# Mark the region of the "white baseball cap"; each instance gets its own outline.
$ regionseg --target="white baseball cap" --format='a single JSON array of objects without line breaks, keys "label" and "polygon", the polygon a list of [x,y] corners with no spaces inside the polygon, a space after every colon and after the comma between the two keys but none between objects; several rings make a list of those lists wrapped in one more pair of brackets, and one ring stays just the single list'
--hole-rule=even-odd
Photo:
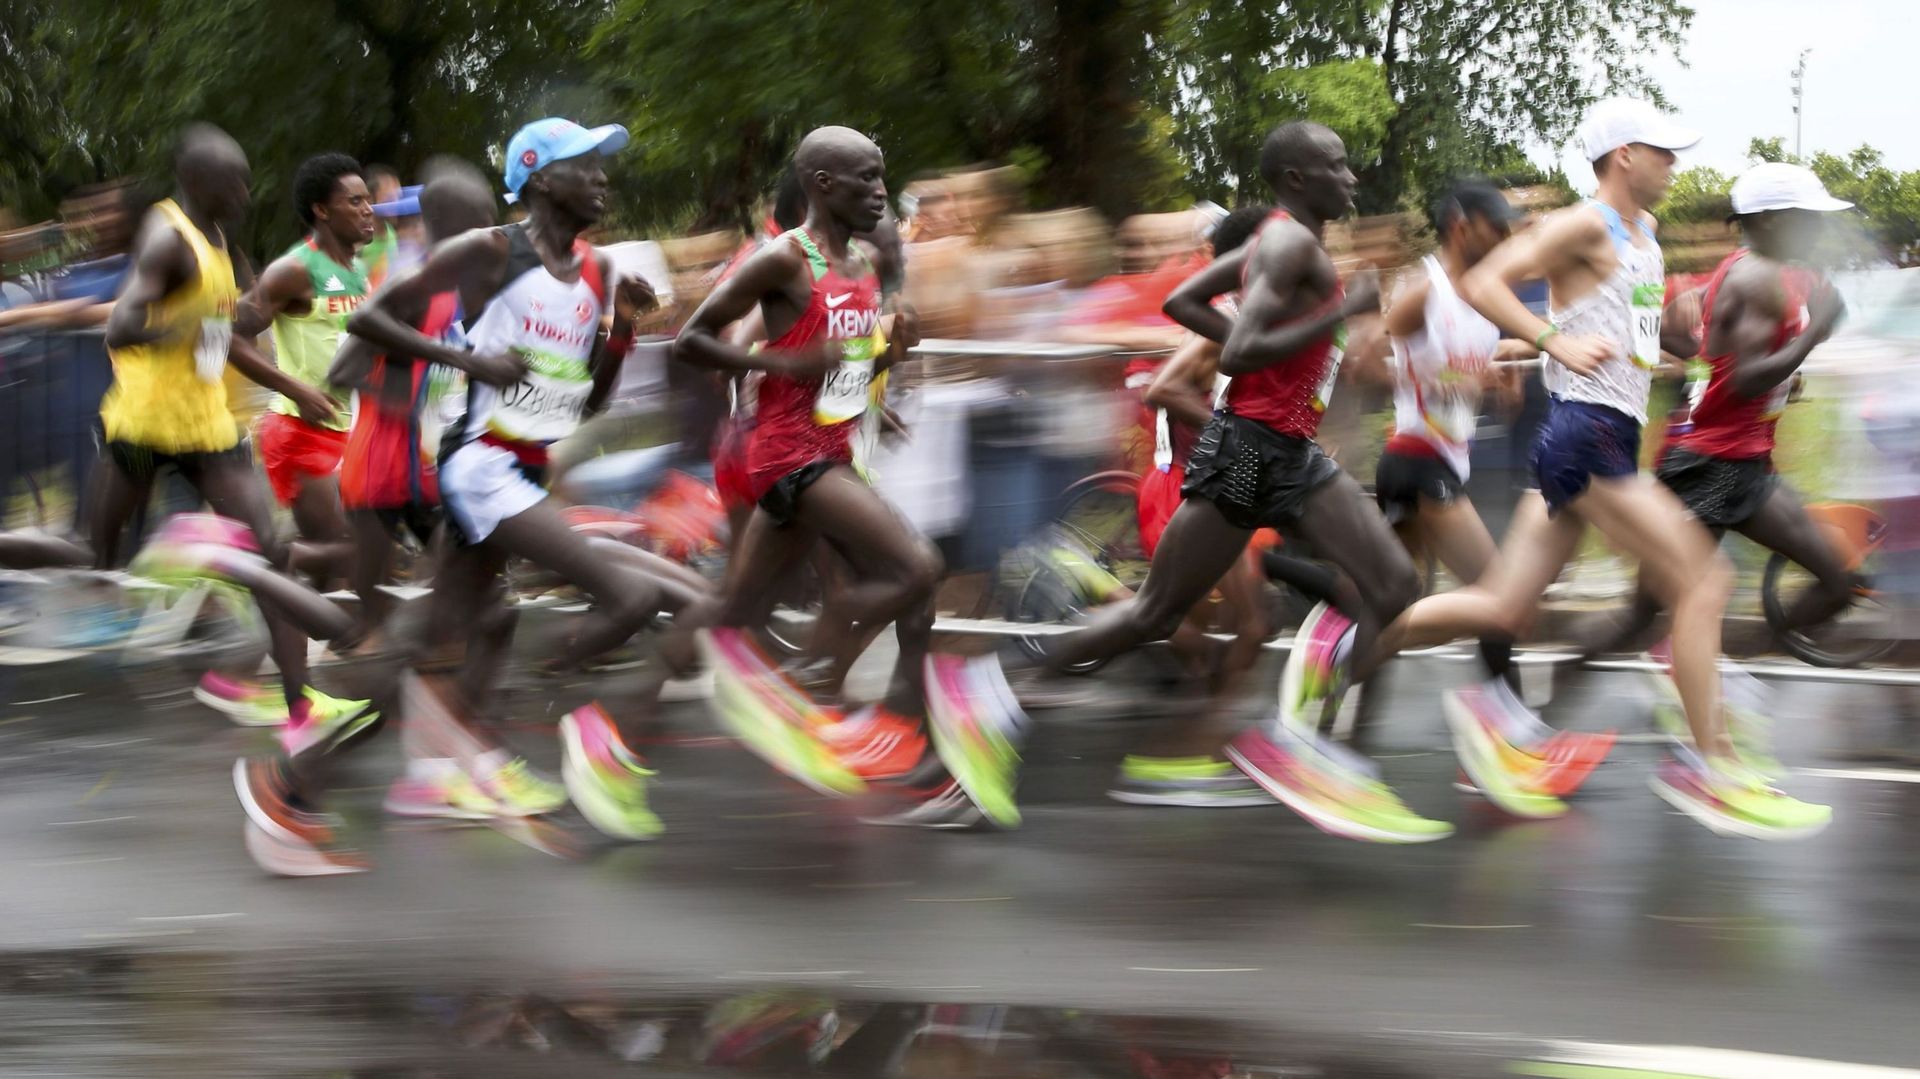
[{"label": "white baseball cap", "polygon": [[1805,167],[1782,162],[1756,164],[1733,183],[1731,193],[1734,215],[1743,215],[1780,210],[1795,209],[1829,212],[1852,208],[1853,204],[1830,196],[1816,175]]},{"label": "white baseball cap", "polygon": [[1598,160],[1614,150],[1632,144],[1643,144],[1674,151],[1686,149],[1698,143],[1702,135],[1676,123],[1649,103],[1635,99],[1616,97],[1597,102],[1588,111],[1578,129],[1577,140],[1589,162]]}]

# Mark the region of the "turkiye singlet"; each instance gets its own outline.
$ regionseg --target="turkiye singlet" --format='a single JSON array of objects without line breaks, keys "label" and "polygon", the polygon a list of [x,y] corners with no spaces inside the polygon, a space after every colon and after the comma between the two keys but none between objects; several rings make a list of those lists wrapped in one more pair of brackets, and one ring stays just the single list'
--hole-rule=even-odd
[{"label": "turkiye singlet", "polygon": [[786,232],[778,242],[794,242],[804,255],[812,277],[808,303],[794,325],[766,345],[768,351],[802,351],[824,339],[842,342],[843,360],[823,378],[801,379],[769,371],[759,383],[754,424],[747,453],[749,486],[756,501],[783,476],[818,461],[851,462],[853,435],[870,402],[869,392],[880,343],[880,284],[870,262],[856,246],[850,252],[858,269],[854,275],[844,274],[828,261],[804,227]]},{"label": "turkiye singlet", "polygon": [[[1226,392],[1225,409],[1234,415],[1254,420],[1282,434],[1309,439],[1315,436],[1335,386],[1346,343],[1346,327],[1342,322],[1297,352],[1256,371],[1234,377]],[[1242,295],[1262,237],[1275,223],[1291,218],[1285,210],[1275,210],[1248,244],[1242,272]],[[1325,304],[1338,305],[1344,298],[1344,285],[1338,283]]]},{"label": "turkiye singlet", "polygon": [[1499,346],[1500,330],[1460,297],[1437,256],[1429,255],[1421,262],[1428,279],[1421,329],[1409,335],[1391,338],[1394,373],[1395,436],[1418,439],[1440,456],[1463,482],[1469,475],[1471,442],[1479,417],[1482,379]]},{"label": "turkiye singlet", "polygon": [[1589,375],[1576,374],[1549,357],[1541,372],[1544,386],[1554,398],[1608,406],[1644,424],[1652,374],[1660,361],[1660,333],[1665,284],[1663,255],[1651,229],[1637,217],[1633,224],[1644,237],[1646,246],[1636,245],[1619,211],[1604,203],[1590,200],[1586,205],[1597,210],[1605,220],[1617,253],[1617,266],[1595,289],[1578,299],[1551,309],[1549,319],[1562,333],[1571,336],[1598,336],[1616,344],[1616,353]]},{"label": "turkiye singlet", "polygon": [[[271,329],[278,367],[305,385],[327,392],[337,404],[336,419],[323,426],[340,431],[348,430],[351,415],[350,392],[329,387],[326,377],[351,314],[365,299],[370,287],[362,259],[352,258],[350,266],[342,266],[318,248],[310,236],[291,247],[285,255],[298,259],[308,272],[313,297],[307,315],[279,314],[274,318]],[[283,415],[299,417],[298,407],[284,396],[276,394],[270,407]]]},{"label": "turkiye singlet", "polygon": [[465,438],[469,441],[487,435],[513,442],[547,444],[568,436],[579,427],[594,382],[590,365],[606,301],[606,290],[596,251],[583,240],[575,240],[574,251],[579,256],[580,278],[570,282],[557,279],[544,265],[523,223],[503,227],[509,243],[505,282],[466,334],[475,352],[519,351],[529,371],[515,386],[504,389],[470,382]]},{"label": "turkiye singlet", "polygon": [[[1730,352],[1690,360],[1684,415],[1668,428],[1668,444],[1711,457],[1727,459],[1756,459],[1770,456],[1774,448],[1776,426],[1785,409],[1792,382],[1790,377],[1759,396],[1743,397],[1734,390],[1733,379],[1737,358]],[[1782,266],[1779,281],[1785,293],[1785,313],[1777,327],[1769,346],[1777,351],[1805,331],[1810,323],[1807,299],[1819,280],[1813,272],[1802,267]],[[1729,270],[1748,253],[1744,248],[1727,255],[1710,279],[1703,301],[1703,342],[1710,341],[1717,299]]]}]

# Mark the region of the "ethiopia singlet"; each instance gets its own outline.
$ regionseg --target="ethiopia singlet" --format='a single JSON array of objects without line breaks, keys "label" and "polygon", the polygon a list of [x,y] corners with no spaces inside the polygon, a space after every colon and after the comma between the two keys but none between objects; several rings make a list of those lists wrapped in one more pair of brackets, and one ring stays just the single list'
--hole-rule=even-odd
[{"label": "ethiopia singlet", "polygon": [[[418,358],[408,361],[378,356],[367,374],[367,390],[359,395],[340,469],[340,493],[344,507],[351,509],[396,509],[411,505],[429,505],[439,502],[435,470],[423,446],[422,416],[432,379],[432,365]],[[434,295],[425,315],[415,327],[424,335],[460,346],[465,341],[459,326],[459,303],[455,292]],[[408,394],[404,402],[387,397],[388,380],[408,380]]]},{"label": "ethiopia singlet", "polygon": [[115,378],[102,402],[101,413],[105,438],[168,454],[224,451],[239,443],[239,428],[228,410],[227,391],[223,378],[239,291],[225,246],[202,233],[172,200],[162,200],[153,209],[184,238],[196,263],[192,277],[149,311],[149,325],[180,327],[181,332],[154,342],[109,350]]},{"label": "ethiopia singlet", "polygon": [[1471,442],[1478,420],[1482,377],[1493,360],[1501,336],[1497,327],[1462,300],[1437,256],[1429,255],[1421,262],[1429,282],[1419,331],[1391,339],[1394,374],[1395,434],[1387,445],[1391,451],[1440,457],[1463,482],[1469,475]]},{"label": "ethiopia singlet", "polygon": [[769,372],[761,379],[747,457],[749,491],[756,502],[784,476],[820,461],[851,463],[853,435],[870,404],[869,389],[880,344],[880,288],[877,275],[863,252],[852,246],[849,253],[861,269],[851,278],[832,266],[803,227],[784,234],[780,242],[794,242],[805,256],[812,278],[809,302],[793,326],[766,346],[769,351],[801,351],[822,340],[843,341],[843,361],[823,378],[805,379]]},{"label": "ethiopia singlet", "polygon": [[505,282],[466,334],[475,352],[517,351],[527,363],[528,373],[519,383],[505,390],[470,381],[464,441],[484,439],[523,446],[530,452],[572,434],[580,425],[594,383],[590,363],[607,301],[607,291],[597,253],[585,240],[576,239],[573,250],[579,259],[580,277],[567,283],[546,269],[523,223],[502,228],[509,241]]},{"label": "ethiopia singlet", "polygon": [[[271,329],[278,367],[300,382],[329,394],[337,406],[336,418],[321,426],[340,432],[348,429],[351,406],[348,392],[328,386],[327,375],[350,314],[365,300],[369,290],[368,278],[361,260],[355,257],[349,266],[342,266],[319,249],[309,237],[294,245],[285,255],[298,259],[308,272],[312,298],[307,315],[279,314],[274,318]],[[285,396],[276,394],[270,408],[283,415],[301,419],[298,407]]]},{"label": "ethiopia singlet", "polygon": [[[1730,352],[1690,361],[1684,415],[1668,428],[1667,444],[1709,457],[1746,460],[1771,456],[1777,423],[1785,408],[1793,379],[1785,379],[1766,393],[1753,397],[1741,397],[1732,386],[1736,359]],[[1807,329],[1810,319],[1806,302],[1820,279],[1811,271],[1800,267],[1782,266],[1779,283],[1785,292],[1785,314],[1777,327],[1770,348],[1779,350]],[[1729,271],[1749,251],[1740,248],[1727,256],[1715,271],[1706,289],[1702,304],[1703,342],[1711,341],[1715,301]]]},{"label": "ethiopia singlet", "polygon": [[1633,223],[1646,240],[1645,247],[1636,245],[1619,211],[1604,203],[1590,200],[1587,205],[1598,210],[1605,220],[1617,253],[1617,266],[1594,290],[1562,307],[1554,306],[1548,319],[1562,334],[1599,336],[1615,344],[1618,351],[1591,374],[1578,375],[1549,357],[1542,370],[1543,385],[1554,398],[1607,406],[1644,424],[1652,374],[1660,361],[1660,335],[1665,286],[1663,255],[1651,229],[1637,217]]},{"label": "ethiopia singlet", "polygon": [[[1342,323],[1294,354],[1251,373],[1234,377],[1226,392],[1225,409],[1231,414],[1260,423],[1279,433],[1305,439],[1314,438],[1336,383],[1346,343],[1346,326]],[[1275,210],[1248,244],[1242,271],[1242,293],[1262,236],[1277,222],[1291,218],[1285,210]],[[1344,299],[1344,285],[1337,282],[1333,293],[1324,304],[1337,305]]]}]

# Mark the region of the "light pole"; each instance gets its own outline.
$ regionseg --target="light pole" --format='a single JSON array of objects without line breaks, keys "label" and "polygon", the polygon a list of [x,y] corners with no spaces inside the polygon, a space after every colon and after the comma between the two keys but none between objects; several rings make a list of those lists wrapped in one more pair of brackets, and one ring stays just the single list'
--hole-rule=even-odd
[{"label": "light pole", "polygon": [[1793,111],[1795,118],[1795,160],[1802,159],[1802,133],[1804,109],[1804,83],[1807,65],[1807,57],[1813,49],[1807,48],[1800,52],[1797,65],[1792,73],[1793,77],[1792,96],[1794,100]]}]

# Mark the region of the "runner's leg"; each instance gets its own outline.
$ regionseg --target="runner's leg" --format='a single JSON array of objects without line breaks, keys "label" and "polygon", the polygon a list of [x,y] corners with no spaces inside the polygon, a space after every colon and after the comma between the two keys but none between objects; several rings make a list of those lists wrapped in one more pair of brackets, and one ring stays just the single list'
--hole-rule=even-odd
[{"label": "runner's leg", "polygon": [[289,558],[289,570],[311,581],[315,588],[323,591],[336,580],[350,572],[357,546],[340,501],[337,475],[304,477],[290,508],[301,541],[293,543]]},{"label": "runner's leg", "polygon": [[1141,589],[1132,597],[1102,609],[1084,630],[1058,638],[1048,650],[1046,665],[1051,673],[1059,673],[1086,660],[1112,657],[1139,645],[1172,637],[1194,606],[1204,599],[1245,550],[1253,530],[1232,525],[1212,502],[1197,497],[1183,500],[1162,534]]},{"label": "runner's leg", "polygon": [[1383,630],[1419,598],[1420,582],[1412,561],[1386,521],[1352,477],[1342,472],[1309,494],[1294,530],[1321,556],[1345,573],[1357,587],[1362,601],[1357,610],[1342,611],[1356,623],[1351,678],[1362,681],[1385,657],[1375,646]]},{"label": "runner's leg", "polygon": [[1816,579],[1788,608],[1783,630],[1801,629],[1827,621],[1843,611],[1852,600],[1854,580],[1841,555],[1806,510],[1797,494],[1783,483],[1776,483],[1759,510],[1737,529],[1742,535],[1785,557],[1814,574]]},{"label": "runner's leg", "polygon": [[1637,475],[1617,478],[1594,477],[1588,489],[1566,507],[1601,531],[1620,551],[1638,560],[1649,585],[1673,616],[1673,675],[1697,746],[1711,756],[1730,757],[1734,750],[1719,710],[1719,670],[1721,622],[1732,583],[1731,566],[1715,547],[1708,532],[1693,519],[1673,492],[1649,477]]},{"label": "runner's leg", "polygon": [[654,579],[626,565],[607,561],[586,538],[570,529],[561,516],[559,502],[548,497],[525,510],[499,522],[487,542],[553,572],[591,596],[595,604],[566,653],[570,662],[603,654],[643,629],[661,608],[663,590]]}]

